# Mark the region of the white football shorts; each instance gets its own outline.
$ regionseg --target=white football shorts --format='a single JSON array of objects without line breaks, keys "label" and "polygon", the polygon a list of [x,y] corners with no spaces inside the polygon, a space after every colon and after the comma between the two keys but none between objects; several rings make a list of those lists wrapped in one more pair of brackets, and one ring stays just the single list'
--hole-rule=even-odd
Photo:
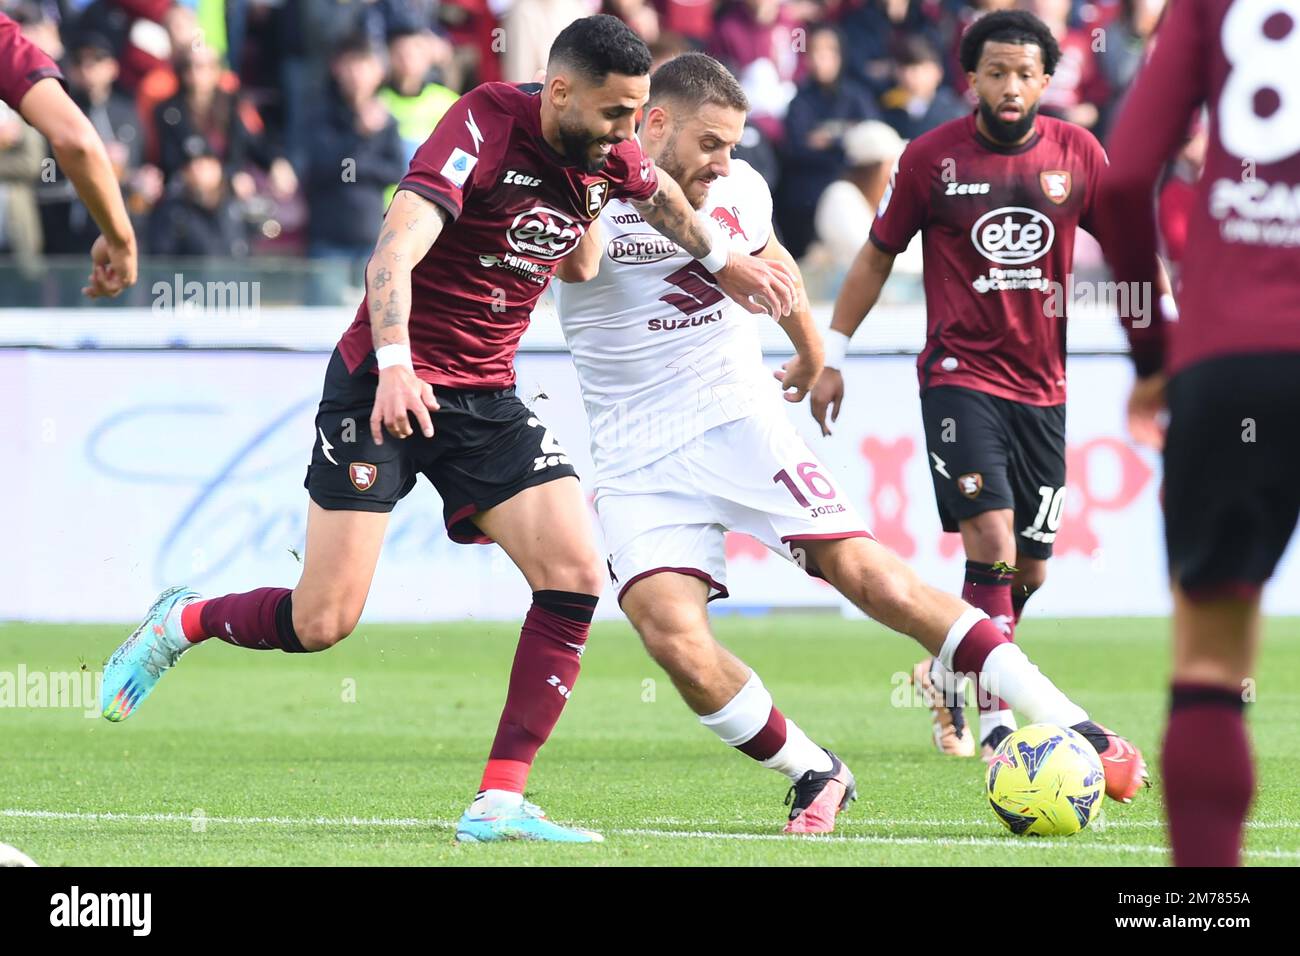
[{"label": "white football shorts", "polygon": [[609,553],[610,572],[621,598],[635,581],[659,572],[672,571],[701,578],[710,584],[710,600],[727,596],[724,536],[727,531],[748,534],[778,554],[816,575],[808,565],[800,541],[871,536],[858,512],[783,413],[754,415],[716,426],[648,466],[611,478],[595,488],[595,505]]}]

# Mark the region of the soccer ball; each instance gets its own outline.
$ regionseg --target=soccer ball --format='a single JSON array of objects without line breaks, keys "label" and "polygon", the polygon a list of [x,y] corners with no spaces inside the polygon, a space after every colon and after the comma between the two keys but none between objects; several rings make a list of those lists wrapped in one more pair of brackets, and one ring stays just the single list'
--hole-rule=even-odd
[{"label": "soccer ball", "polygon": [[1017,835],[1066,836],[1080,831],[1099,815],[1104,791],[1104,774],[1098,754],[1089,742],[1073,730],[1049,724],[1035,724],[1018,729],[1004,740],[989,763],[986,780],[989,801],[994,812],[1007,828]]},{"label": "soccer ball", "polygon": [[37,867],[38,865],[28,856],[10,845],[0,843],[0,867]]}]

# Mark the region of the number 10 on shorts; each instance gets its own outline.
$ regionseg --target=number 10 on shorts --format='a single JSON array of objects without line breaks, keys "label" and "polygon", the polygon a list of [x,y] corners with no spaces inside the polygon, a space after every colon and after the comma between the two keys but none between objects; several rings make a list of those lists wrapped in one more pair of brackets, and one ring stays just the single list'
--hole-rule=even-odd
[{"label": "number 10 on shorts", "polygon": [[1022,535],[1035,541],[1050,543],[1054,541],[1061,522],[1066,487],[1054,488],[1050,486],[1040,486],[1038,490],[1041,498],[1041,503],[1032,525],[1021,531]]}]

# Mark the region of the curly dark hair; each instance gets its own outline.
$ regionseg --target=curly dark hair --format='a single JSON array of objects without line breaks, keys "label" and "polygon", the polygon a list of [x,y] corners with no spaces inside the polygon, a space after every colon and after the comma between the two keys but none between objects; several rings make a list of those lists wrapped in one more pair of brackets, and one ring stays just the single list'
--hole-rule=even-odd
[{"label": "curly dark hair", "polygon": [[599,14],[576,20],[563,29],[553,43],[548,56],[548,67],[560,64],[573,69],[595,83],[602,83],[610,73],[628,76],[648,75],[652,59],[648,47],[627,25],[614,16]]},{"label": "curly dark hair", "polygon": [[959,50],[959,60],[963,70],[967,72],[976,72],[984,45],[987,41],[1024,45],[1034,44],[1041,48],[1044,72],[1049,75],[1053,74],[1061,54],[1058,43],[1045,23],[1033,14],[1022,10],[1005,10],[992,12],[978,19],[968,28],[962,37]]}]

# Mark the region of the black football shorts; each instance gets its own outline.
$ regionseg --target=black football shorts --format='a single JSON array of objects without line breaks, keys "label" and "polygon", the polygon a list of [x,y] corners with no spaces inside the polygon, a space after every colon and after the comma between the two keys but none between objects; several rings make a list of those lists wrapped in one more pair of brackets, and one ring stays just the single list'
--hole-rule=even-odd
[{"label": "black football shorts", "polygon": [[471,516],[502,503],[526,488],[576,474],[567,454],[550,431],[516,395],[514,387],[494,391],[434,388],[440,409],[432,414],[435,435],[426,439],[417,427],[412,436],[400,440],[385,432],[383,445],[375,445],[368,425],[378,384],[372,355],[352,374],[336,349],[329,363],[316,421],[315,445],[304,484],[314,501],[324,509],[388,512],[413,488],[420,473],[432,483],[443,501],[445,523],[450,539],[462,543],[488,543]]},{"label": "black football shorts", "polygon": [[957,386],[938,386],[926,390],[920,397],[930,468],[940,518],[945,532],[959,532],[959,523],[991,510],[1013,509],[1018,554],[1041,559],[1050,558],[1063,513],[1066,474],[1065,406],[1033,406]]},{"label": "black football shorts", "polygon": [[1168,384],[1169,426],[1164,453],[1164,502],[1167,552],[1171,576],[1192,598],[1253,597],[1273,573],[1296,527],[1300,498],[1300,353],[1227,356],[1197,363],[1177,373]]}]

